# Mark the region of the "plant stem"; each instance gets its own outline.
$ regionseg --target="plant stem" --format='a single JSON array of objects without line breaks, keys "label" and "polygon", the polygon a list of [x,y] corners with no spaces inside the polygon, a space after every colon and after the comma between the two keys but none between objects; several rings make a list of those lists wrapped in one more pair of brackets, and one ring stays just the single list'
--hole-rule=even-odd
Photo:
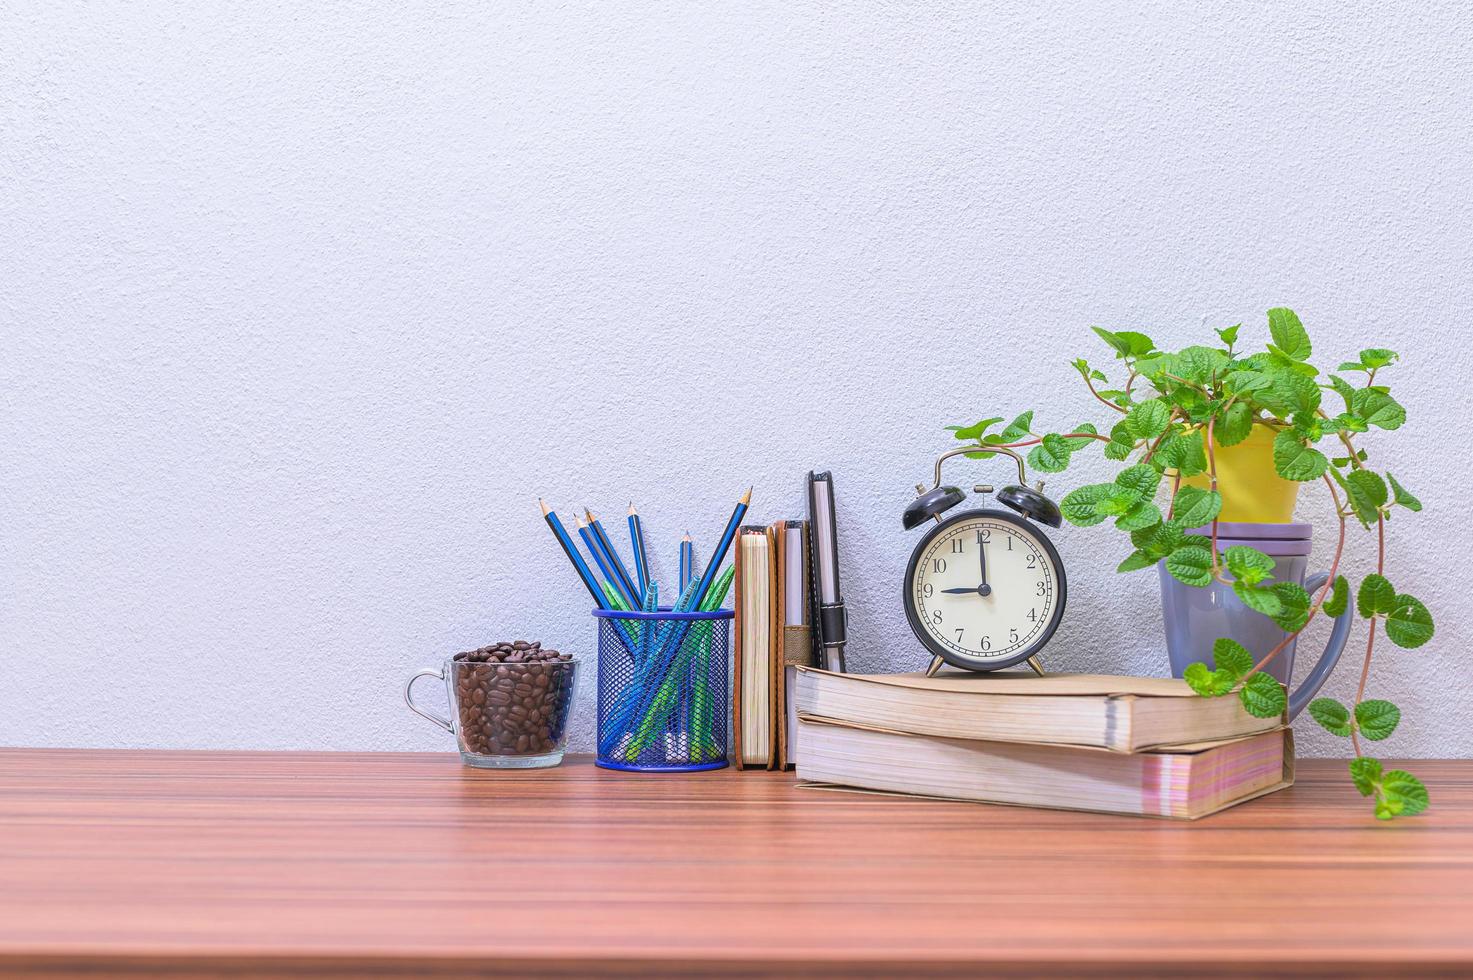
[{"label": "plant stem", "polygon": [[[1367,685],[1374,645],[1377,621],[1377,617],[1372,617],[1369,624],[1366,651],[1355,700],[1356,707],[1364,700],[1365,689]],[[1385,563],[1385,514],[1378,514],[1378,541],[1377,574],[1384,575]]]},{"label": "plant stem", "polygon": [[1126,409],[1108,400],[1101,396],[1094,386],[1091,379],[1086,375],[1084,375],[1085,382],[1090,391],[1099,402],[1122,414],[1128,413]]},{"label": "plant stem", "polygon": [[[1214,444],[1215,416],[1209,419],[1205,439],[1211,492],[1218,492],[1218,480],[1216,470]],[[1220,563],[1218,544],[1219,520],[1215,515],[1211,525],[1211,541],[1212,575],[1214,580],[1227,584],[1226,580],[1222,575]]]}]

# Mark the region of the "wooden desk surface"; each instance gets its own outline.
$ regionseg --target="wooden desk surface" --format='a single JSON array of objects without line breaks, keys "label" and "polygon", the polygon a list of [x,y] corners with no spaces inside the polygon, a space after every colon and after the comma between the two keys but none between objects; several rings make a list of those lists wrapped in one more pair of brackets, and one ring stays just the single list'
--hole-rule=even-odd
[{"label": "wooden desk surface", "polygon": [[1193,824],[794,789],[790,775],[726,771],[690,776],[635,776],[597,770],[585,758],[545,771],[490,773],[468,770],[451,754],[186,753],[4,750],[0,752],[0,974],[56,976],[105,969],[142,975],[256,975],[291,969],[318,975],[580,974],[939,973],[1164,975],[1464,973],[1473,970],[1473,762],[1417,762],[1435,802],[1427,815],[1386,825],[1375,822],[1334,762],[1303,761],[1295,788]]}]

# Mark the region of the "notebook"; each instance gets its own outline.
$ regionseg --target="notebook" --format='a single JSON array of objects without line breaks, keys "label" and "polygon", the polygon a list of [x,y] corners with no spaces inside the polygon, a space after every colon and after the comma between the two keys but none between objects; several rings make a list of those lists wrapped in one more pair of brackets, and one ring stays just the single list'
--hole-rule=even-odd
[{"label": "notebook", "polygon": [[793,765],[797,715],[793,697],[797,666],[812,664],[813,648],[808,590],[808,558],[810,547],[806,521],[780,521],[771,527],[745,526],[740,529],[736,546],[733,696],[733,751],[738,768],[784,769]]},{"label": "notebook", "polygon": [[1193,820],[1293,784],[1292,729],[1282,728],[1243,738],[1181,746],[1168,750],[1123,754],[1088,747],[938,738],[802,719],[800,726],[798,769],[800,784],[822,788],[846,788],[959,800]]},{"label": "notebook", "polygon": [[1041,677],[1025,673],[945,671],[929,678],[920,673],[885,675],[841,674],[800,667],[796,700],[799,713],[806,717],[939,737],[1089,746],[1123,752],[1257,734],[1288,723],[1283,716],[1264,719],[1250,715],[1236,698],[1200,698],[1180,679],[1055,673]]}]

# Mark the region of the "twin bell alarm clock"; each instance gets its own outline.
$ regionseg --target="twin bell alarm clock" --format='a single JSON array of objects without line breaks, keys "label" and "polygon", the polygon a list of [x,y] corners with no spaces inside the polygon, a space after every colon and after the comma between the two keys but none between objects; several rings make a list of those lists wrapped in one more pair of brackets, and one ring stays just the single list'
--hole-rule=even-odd
[{"label": "twin bell alarm clock", "polygon": [[[967,496],[959,487],[941,485],[942,462],[954,456],[980,451],[973,446],[946,452],[936,460],[934,486],[917,485],[918,498],[903,511],[903,526],[908,530],[929,525],[910,557],[904,580],[903,602],[909,624],[920,642],[934,655],[926,675],[932,675],[945,664],[972,671],[994,671],[1026,662],[1040,675],[1044,671],[1036,655],[1055,633],[1063,615],[1067,595],[1065,571],[1059,553],[1039,526],[1060,527],[1060,508],[1041,492],[1043,486],[1027,487],[1023,458],[1009,449],[990,447],[986,450],[1014,458],[1018,467],[1018,483],[998,490],[995,500],[1006,508],[982,507],[953,511]],[[978,496],[994,492],[991,486],[977,485],[972,490]]]}]

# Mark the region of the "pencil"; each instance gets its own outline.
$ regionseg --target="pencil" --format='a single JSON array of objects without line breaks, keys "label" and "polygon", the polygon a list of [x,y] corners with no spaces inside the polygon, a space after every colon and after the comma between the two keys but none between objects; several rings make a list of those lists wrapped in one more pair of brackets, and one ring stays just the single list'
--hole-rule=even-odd
[{"label": "pencil", "polygon": [[632,501],[630,502],[628,514],[628,521],[636,578],[636,582],[641,600],[647,595],[650,583],[650,577],[641,520]]},{"label": "pencil", "polygon": [[601,523],[589,509],[585,508],[585,514],[590,530],[598,544],[603,550],[611,568],[616,576],[616,582],[629,601],[632,607],[637,609],[642,607],[642,595],[603,528]]},{"label": "pencil", "polygon": [[[594,599],[597,608],[613,612],[616,608],[606,600],[596,579],[579,552],[557,515],[539,497],[539,503],[545,520],[591,595]],[[613,625],[627,649],[633,654],[634,647],[632,638],[619,621],[615,620]]]},{"label": "pencil", "polygon": [[614,586],[627,608],[636,611],[640,610],[642,602],[626,593],[598,539],[580,517],[574,516],[578,533],[607,581]]},{"label": "pencil", "polygon": [[603,595],[596,578],[590,570],[556,514],[539,497],[539,503],[545,520],[588,590],[599,609],[612,609]]},{"label": "pencil", "polygon": [[679,587],[682,592],[694,575],[693,565],[694,561],[693,543],[688,531],[680,542],[679,557]]},{"label": "pencil", "polygon": [[715,578],[728,552],[742,520],[749,507],[752,491],[750,487],[748,491],[740,498],[702,576],[697,590],[694,606],[699,609],[701,603]]}]

